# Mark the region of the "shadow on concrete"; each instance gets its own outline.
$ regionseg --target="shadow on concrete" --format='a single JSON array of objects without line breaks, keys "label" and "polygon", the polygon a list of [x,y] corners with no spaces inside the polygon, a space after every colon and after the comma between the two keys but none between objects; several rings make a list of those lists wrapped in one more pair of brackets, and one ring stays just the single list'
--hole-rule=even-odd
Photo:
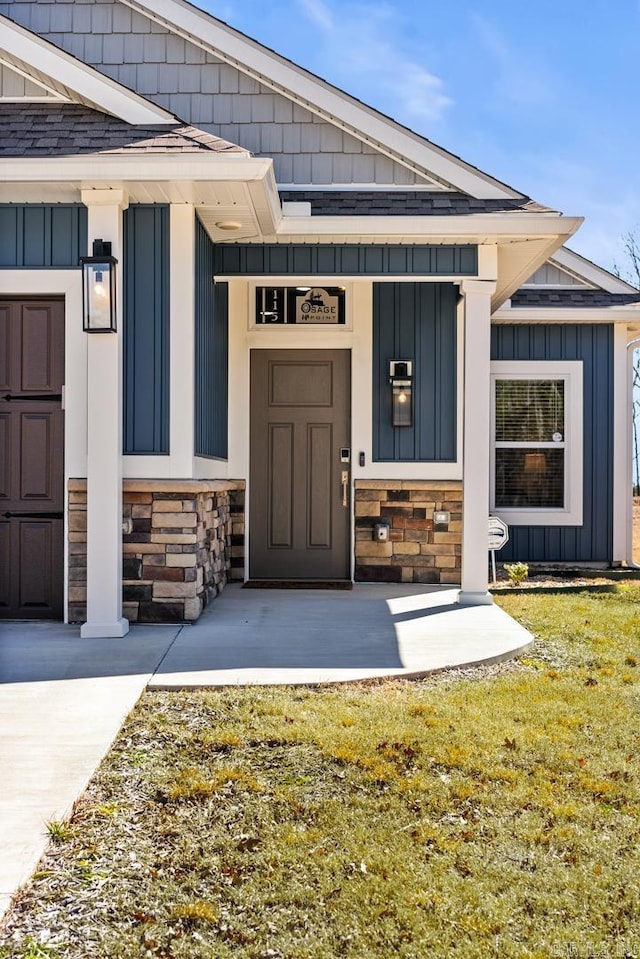
[{"label": "shadow on concrete", "polygon": [[302,590],[241,590],[236,586],[230,586],[193,626],[185,628],[156,671],[155,681],[165,674],[219,670],[256,669],[348,669],[397,670],[403,668],[392,614],[387,599],[397,594],[397,589],[376,586],[352,591]]},{"label": "shadow on concrete", "polygon": [[127,637],[119,639],[99,639],[89,640],[80,638],[80,627],[48,622],[0,622],[0,684],[60,681],[77,679],[143,675],[153,672],[182,628],[181,626],[135,626]]}]

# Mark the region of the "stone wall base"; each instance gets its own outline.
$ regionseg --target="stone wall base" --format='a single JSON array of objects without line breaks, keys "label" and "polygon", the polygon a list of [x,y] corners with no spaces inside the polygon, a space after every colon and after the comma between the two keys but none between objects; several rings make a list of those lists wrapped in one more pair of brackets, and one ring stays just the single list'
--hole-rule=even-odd
[{"label": "stone wall base", "polygon": [[[204,608],[224,587],[237,557],[244,555],[244,481],[225,481],[125,480],[123,485],[123,615],[131,622],[180,622],[197,620]],[[69,622],[83,622],[86,618],[87,493],[85,480],[69,480]]]},{"label": "stone wall base", "polygon": [[[355,581],[442,584],[461,584],[462,506],[462,481],[355,480]],[[390,524],[389,542],[374,541],[374,526],[382,520]],[[447,510],[451,515],[448,523],[434,524],[434,510]]]}]

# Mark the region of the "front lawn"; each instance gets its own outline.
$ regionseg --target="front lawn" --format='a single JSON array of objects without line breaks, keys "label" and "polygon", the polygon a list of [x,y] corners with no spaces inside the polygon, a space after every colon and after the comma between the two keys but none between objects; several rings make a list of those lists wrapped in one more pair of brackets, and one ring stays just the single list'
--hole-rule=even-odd
[{"label": "front lawn", "polygon": [[468,957],[631,956],[640,955],[640,717],[640,584],[623,585],[619,594],[501,596],[500,604],[539,636],[535,648],[521,663],[445,675],[423,683],[392,682],[347,688],[230,690],[198,693],[147,693],[133,712],[68,826],[52,827],[55,841],[11,914],[0,939],[0,957],[92,959],[154,957],[288,959]]}]

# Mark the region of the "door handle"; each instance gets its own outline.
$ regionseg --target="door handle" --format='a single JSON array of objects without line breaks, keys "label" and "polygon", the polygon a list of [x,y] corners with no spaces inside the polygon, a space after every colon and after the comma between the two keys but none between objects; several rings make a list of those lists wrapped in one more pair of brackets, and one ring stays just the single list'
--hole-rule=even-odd
[{"label": "door handle", "polygon": [[349,471],[344,469],[341,473],[342,495],[342,503],[343,507],[347,508],[349,504]]}]

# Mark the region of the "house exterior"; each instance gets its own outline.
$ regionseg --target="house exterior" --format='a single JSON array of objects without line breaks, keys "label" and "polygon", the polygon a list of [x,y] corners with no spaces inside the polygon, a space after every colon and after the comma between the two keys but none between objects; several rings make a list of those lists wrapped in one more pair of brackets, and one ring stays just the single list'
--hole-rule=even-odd
[{"label": "house exterior", "polygon": [[[582,220],[544,207],[182,0],[17,1],[0,3],[0,476],[0,616],[81,621],[83,637],[126,635],[129,621],[193,621],[229,578],[256,583],[303,582],[341,585],[363,581],[460,585],[460,603],[488,604],[487,530],[490,513],[508,522],[511,536],[501,559],[603,566],[627,560],[630,529],[629,343],[640,330],[640,292],[564,247]],[[112,244],[116,332],[85,333],[81,259],[94,253],[94,240]],[[102,272],[88,264],[88,297],[102,295]]]}]

